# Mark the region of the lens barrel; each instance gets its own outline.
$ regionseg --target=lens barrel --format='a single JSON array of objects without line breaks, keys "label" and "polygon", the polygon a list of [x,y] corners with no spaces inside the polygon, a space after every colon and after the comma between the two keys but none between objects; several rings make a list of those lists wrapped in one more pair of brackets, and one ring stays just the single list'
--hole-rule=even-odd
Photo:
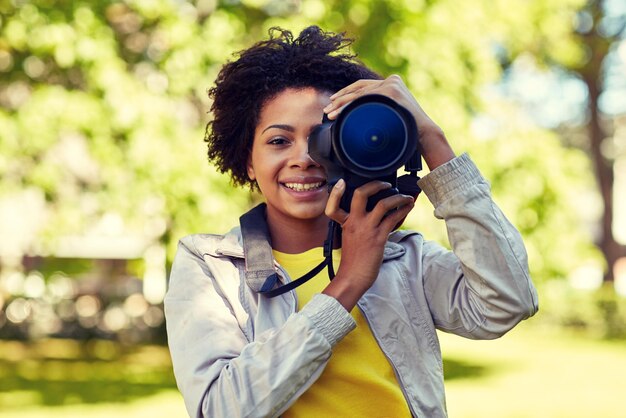
[{"label": "lens barrel", "polygon": [[389,169],[396,169],[403,164],[402,158],[409,144],[406,126],[399,114],[386,104],[372,102],[363,104],[355,108],[338,123],[338,145],[343,155],[351,167],[376,175]]},{"label": "lens barrel", "polygon": [[368,199],[367,210],[371,210],[379,200],[399,192],[397,188],[397,171],[403,164],[408,172],[415,173],[421,169],[416,122],[411,113],[393,100],[385,96],[373,94],[363,96],[353,101],[344,108],[334,122],[329,120],[325,114],[321,124],[310,133],[308,145],[309,156],[326,170],[329,189],[342,177],[346,182],[346,189],[340,203],[342,209],[349,211],[354,190],[359,187],[373,180],[379,180],[391,183],[392,187]]},{"label": "lens barrel", "polygon": [[334,124],[332,141],[334,150],[341,165],[349,171],[364,177],[375,178],[396,172],[410,157],[414,153],[416,145],[415,124],[411,115],[394,101],[382,95],[366,95],[350,103],[341,113]]}]

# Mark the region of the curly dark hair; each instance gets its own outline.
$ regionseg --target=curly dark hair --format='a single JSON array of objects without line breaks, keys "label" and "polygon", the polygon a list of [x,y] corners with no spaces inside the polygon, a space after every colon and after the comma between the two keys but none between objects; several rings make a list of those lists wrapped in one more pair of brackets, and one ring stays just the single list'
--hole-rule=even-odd
[{"label": "curly dark hair", "polygon": [[274,27],[269,30],[269,39],[258,43],[239,53],[238,59],[225,64],[218,75],[214,86],[207,92],[213,101],[211,108],[214,118],[207,124],[204,141],[208,144],[208,156],[222,174],[229,171],[233,184],[253,188],[257,185],[247,176],[247,163],[252,146],[254,133],[262,106],[268,101],[287,88],[314,88],[320,91],[334,92],[360,79],[381,79],[382,77],[357,60],[355,55],[345,51],[353,41],[342,34],[325,32],[316,26],[309,26],[295,39],[290,31]]}]

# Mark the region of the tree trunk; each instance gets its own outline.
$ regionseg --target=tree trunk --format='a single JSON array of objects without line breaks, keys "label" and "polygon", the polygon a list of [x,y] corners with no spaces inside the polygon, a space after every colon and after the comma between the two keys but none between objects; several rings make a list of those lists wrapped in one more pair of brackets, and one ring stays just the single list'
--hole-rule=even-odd
[{"label": "tree trunk", "polygon": [[604,256],[607,263],[607,268],[604,280],[609,282],[614,281],[613,272],[613,267],[618,259],[622,254],[623,250],[620,245],[614,238],[612,227],[613,221],[613,187],[614,181],[613,162],[602,155],[602,144],[606,136],[601,124],[600,116],[598,108],[598,99],[600,92],[598,88],[598,83],[596,78],[591,77],[583,79],[587,85],[589,94],[589,114],[588,133],[590,141],[591,156],[593,160],[597,181],[603,204],[603,210],[601,220],[601,235],[598,240],[597,244]]},{"label": "tree trunk", "polygon": [[591,153],[594,165],[597,182],[604,206],[601,221],[601,235],[596,243],[604,255],[607,265],[607,269],[604,278],[604,282],[614,282],[614,266],[619,258],[626,256],[626,246],[620,245],[615,239],[612,228],[614,213],[613,197],[614,175],[614,161],[602,155],[602,144],[608,136],[603,127],[598,102],[601,91],[602,67],[613,39],[602,37],[597,29],[603,14],[601,1],[590,1],[589,11],[593,17],[594,23],[593,29],[581,37],[583,42],[591,53],[589,60],[578,72],[588,88],[588,107],[589,121],[587,126]]}]

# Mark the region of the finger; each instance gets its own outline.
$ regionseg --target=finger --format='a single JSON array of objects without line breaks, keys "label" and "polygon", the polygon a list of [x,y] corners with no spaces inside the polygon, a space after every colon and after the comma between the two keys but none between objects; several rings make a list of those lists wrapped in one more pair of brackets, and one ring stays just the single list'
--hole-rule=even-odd
[{"label": "finger", "polygon": [[341,101],[345,101],[346,97],[350,97],[350,101],[367,91],[369,91],[373,89],[382,88],[394,90],[395,89],[407,89],[401,77],[394,74],[382,80],[374,79],[361,79],[342,89],[330,96],[331,104]]},{"label": "finger", "polygon": [[372,210],[372,215],[379,216],[381,220],[385,215],[389,216],[389,214],[399,208],[407,205],[413,201],[412,196],[400,194],[396,194],[380,200]]},{"label": "finger", "polygon": [[336,99],[323,110],[327,113],[329,119],[335,119],[338,114],[349,104],[356,99],[364,95],[369,94],[372,90],[372,87],[365,87],[346,94]]},{"label": "finger", "polygon": [[325,210],[325,214],[331,219],[337,222],[341,225],[343,225],[347,219],[348,213],[342,209],[340,207],[341,198],[345,191],[345,181],[342,179],[340,179],[331,190],[327,204]]},{"label": "finger", "polygon": [[401,225],[401,224],[415,206],[413,199],[408,200],[407,198],[405,205],[398,207],[396,211],[391,212],[384,218],[380,224],[381,227],[389,233]]},{"label": "finger", "polygon": [[327,114],[328,119],[331,120],[335,120],[336,118],[347,105],[347,103],[336,109],[333,108],[331,108],[335,110],[330,110]]},{"label": "finger", "polygon": [[357,98],[365,94],[367,94],[381,82],[378,80],[360,80],[346,88],[339,91],[332,96],[331,97],[331,103],[326,106],[323,111],[328,114],[329,119],[334,119],[341,111],[345,106]]},{"label": "finger", "polygon": [[354,192],[350,206],[350,213],[366,213],[366,208],[367,202],[369,197],[383,190],[391,188],[391,184],[387,182],[377,181],[372,181],[362,186],[358,187]]},{"label": "finger", "polygon": [[359,90],[365,86],[369,84],[379,80],[367,79],[361,79],[339,90],[329,97],[331,101],[333,101],[343,95]]}]

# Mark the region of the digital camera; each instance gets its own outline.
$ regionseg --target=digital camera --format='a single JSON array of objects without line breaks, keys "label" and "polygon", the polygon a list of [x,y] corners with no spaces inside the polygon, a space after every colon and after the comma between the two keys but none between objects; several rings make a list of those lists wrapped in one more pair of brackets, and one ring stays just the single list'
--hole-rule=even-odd
[{"label": "digital camera", "polygon": [[[421,156],[418,144],[418,131],[414,118],[407,109],[388,97],[376,94],[370,94],[358,98],[347,105],[340,113],[335,121],[330,121],[325,114],[321,125],[315,128],[310,135],[308,143],[308,152],[312,159],[326,169],[329,189],[342,177],[346,183],[346,188],[340,204],[341,209],[349,211],[354,190],[360,186],[373,180],[381,180],[391,184],[393,188],[382,191],[368,198],[367,211],[372,210],[378,201],[394,194],[402,193],[417,197],[420,191],[417,185],[417,171],[421,170]],[[410,174],[397,178],[397,170],[403,165]]]}]

